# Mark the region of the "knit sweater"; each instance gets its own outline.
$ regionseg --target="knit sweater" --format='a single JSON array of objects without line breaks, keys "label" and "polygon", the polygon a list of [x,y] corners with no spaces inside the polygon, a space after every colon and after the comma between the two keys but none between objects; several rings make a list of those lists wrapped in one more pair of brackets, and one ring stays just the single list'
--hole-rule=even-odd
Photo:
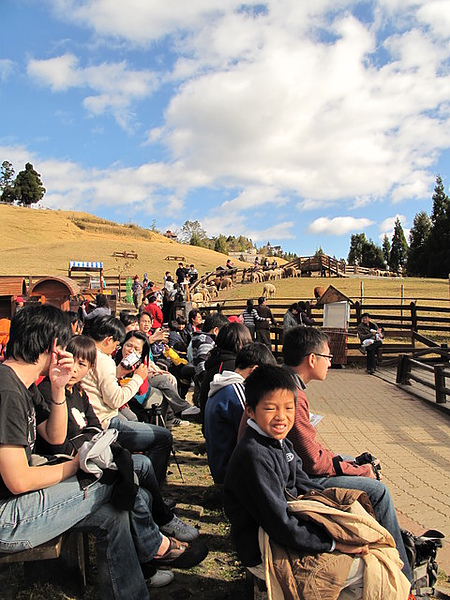
[{"label": "knit sweater", "polygon": [[101,424],[104,429],[108,428],[110,420],[118,414],[118,409],[128,402],[131,398],[137,394],[139,389],[143,383],[143,379],[139,375],[135,374],[125,385],[120,386],[116,374],[116,366],[113,359],[109,356],[97,349],[97,358],[95,368],[91,369],[84,379],[81,382],[81,387],[87,394],[97,416]]}]

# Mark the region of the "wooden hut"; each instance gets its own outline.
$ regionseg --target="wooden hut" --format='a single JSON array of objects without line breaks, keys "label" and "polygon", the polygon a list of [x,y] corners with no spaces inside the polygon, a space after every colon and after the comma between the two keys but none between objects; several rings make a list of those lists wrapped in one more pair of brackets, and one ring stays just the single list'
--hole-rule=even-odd
[{"label": "wooden hut", "polygon": [[0,318],[10,318],[13,316],[15,309],[17,297],[27,297],[27,285],[26,278],[22,276],[0,276]]},{"label": "wooden hut", "polygon": [[72,278],[61,276],[56,277],[46,277],[42,278],[35,283],[30,290],[30,297],[39,297],[41,302],[55,306],[64,310],[70,310],[70,301],[71,297],[76,296],[81,293],[79,286]]}]

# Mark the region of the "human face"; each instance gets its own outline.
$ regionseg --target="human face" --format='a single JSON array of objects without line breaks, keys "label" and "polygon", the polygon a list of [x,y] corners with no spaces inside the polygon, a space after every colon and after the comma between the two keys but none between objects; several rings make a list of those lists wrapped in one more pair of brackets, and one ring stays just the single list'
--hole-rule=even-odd
[{"label": "human face", "polygon": [[140,319],[139,322],[139,328],[142,332],[147,334],[150,332],[152,321],[149,315],[143,314]]},{"label": "human face", "polygon": [[331,366],[330,349],[328,344],[324,344],[320,350],[316,353],[311,353],[311,358],[314,371],[314,379],[319,380],[325,380],[328,372],[329,367]]},{"label": "human face", "polygon": [[80,358],[74,358],[74,364],[72,370],[72,374],[67,386],[70,390],[75,384],[80,382],[88,373],[91,368],[90,363],[86,359]]},{"label": "human face", "polygon": [[295,411],[295,400],[293,392],[285,389],[281,389],[267,394],[260,400],[255,408],[247,407],[247,414],[266,434],[275,439],[279,440],[284,439],[292,428],[294,423]]},{"label": "human face", "polygon": [[127,334],[130,330],[131,331],[139,330],[139,322],[137,321],[134,322],[130,324],[125,327],[126,332]]},{"label": "human face", "polygon": [[202,317],[201,313],[199,313],[194,317],[193,321],[193,325],[197,326],[201,325],[203,320]]},{"label": "human face", "polygon": [[365,325],[368,325],[370,320],[370,317],[366,315],[361,318],[361,322]]},{"label": "human face", "polygon": [[122,351],[122,357],[125,358],[133,352],[137,352],[140,356],[142,353],[144,343],[143,340],[139,339],[135,337],[131,337],[123,344]]}]

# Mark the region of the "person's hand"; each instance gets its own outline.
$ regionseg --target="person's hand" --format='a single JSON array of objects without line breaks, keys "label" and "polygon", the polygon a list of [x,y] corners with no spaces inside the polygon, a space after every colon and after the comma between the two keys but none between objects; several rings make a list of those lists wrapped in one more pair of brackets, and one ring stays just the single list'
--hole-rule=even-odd
[{"label": "person's hand", "polygon": [[353,555],[359,555],[361,556],[369,554],[369,544],[358,546],[336,542],[335,550],[337,550],[343,553]]},{"label": "person's hand", "polygon": [[57,345],[57,340],[55,340],[51,354],[51,360],[48,373],[52,388],[60,389],[64,389],[71,377],[74,363],[73,356],[70,352],[68,352]]},{"label": "person's hand", "polygon": [[143,363],[134,371],[133,376],[136,375],[140,376],[144,381],[148,376],[148,370],[147,366]]},{"label": "person's hand", "polygon": [[119,380],[120,379],[127,376],[132,374],[133,368],[129,369],[126,369],[120,364],[116,366],[116,376]]}]

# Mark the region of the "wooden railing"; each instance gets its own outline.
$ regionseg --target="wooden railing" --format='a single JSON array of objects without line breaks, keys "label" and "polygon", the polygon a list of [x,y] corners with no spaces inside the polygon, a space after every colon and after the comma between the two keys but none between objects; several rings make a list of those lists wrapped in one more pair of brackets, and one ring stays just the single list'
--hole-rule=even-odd
[{"label": "wooden railing", "polygon": [[[447,398],[450,394],[450,389],[447,385],[447,378],[450,378],[450,357],[449,350],[446,346],[440,347],[433,347],[415,351],[410,355],[403,354],[399,356],[398,360],[396,382],[399,386],[410,386],[411,382],[415,382],[434,392],[434,399],[436,404],[450,411],[447,405]],[[424,399],[428,399],[423,394],[412,392]]]}]

